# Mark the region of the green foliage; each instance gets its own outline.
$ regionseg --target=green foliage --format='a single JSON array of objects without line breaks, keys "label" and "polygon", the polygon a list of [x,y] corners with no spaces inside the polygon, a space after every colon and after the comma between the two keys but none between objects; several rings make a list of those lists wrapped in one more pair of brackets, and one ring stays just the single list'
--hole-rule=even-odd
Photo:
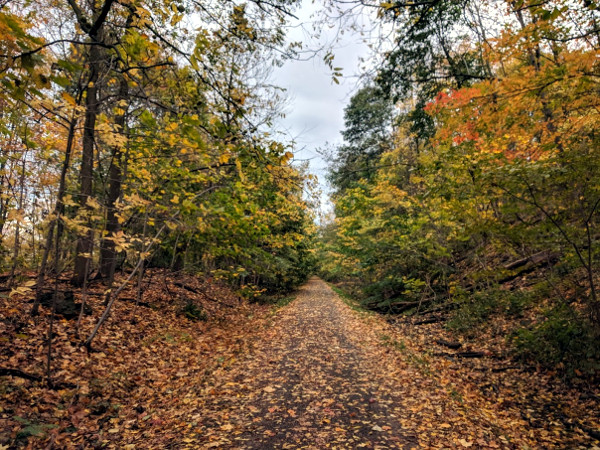
[{"label": "green foliage", "polygon": [[348,306],[354,310],[363,314],[372,314],[372,310],[366,309],[362,302],[358,299],[346,288],[342,289],[343,288],[333,285],[329,285],[340,297]]},{"label": "green foliage", "polygon": [[58,427],[52,424],[37,423],[33,422],[18,416],[16,416],[13,418],[24,426],[17,432],[16,439],[25,439],[29,437],[45,437],[48,430]]},{"label": "green foliage", "polygon": [[596,375],[600,370],[600,349],[598,345],[598,333],[589,322],[571,309],[563,305],[559,305],[546,313],[544,320],[529,327],[517,330],[510,338],[521,358],[528,360],[533,360],[551,369],[559,369],[570,377],[585,373],[585,375]]},{"label": "green foliage", "polygon": [[415,96],[417,101],[414,109],[403,117],[410,123],[411,131],[424,140],[433,136],[434,132],[431,119],[424,113],[423,108],[439,91],[447,87],[460,88],[489,76],[489,70],[479,53],[475,52],[468,46],[462,44],[466,28],[472,26],[469,16],[465,14],[475,2],[468,0],[453,1],[444,0],[433,2],[391,2],[387,4],[382,16],[386,20],[395,23],[399,31],[396,36],[394,48],[386,54],[383,66],[379,71],[376,81],[382,92],[396,101]]},{"label": "green foliage", "polygon": [[273,309],[274,311],[284,307],[290,304],[290,303],[297,297],[288,295],[289,296],[284,296],[276,299],[274,302]]},{"label": "green foliage", "polygon": [[471,293],[463,293],[454,297],[454,301],[457,305],[457,309],[453,313],[451,318],[447,324],[448,328],[459,331],[463,333],[473,333],[477,327],[482,325],[493,313],[498,311],[502,302],[502,297],[506,294],[494,289],[482,291]]},{"label": "green foliage", "polygon": [[184,316],[193,321],[205,321],[209,318],[206,313],[203,309],[199,307],[193,302],[187,302],[181,312]]},{"label": "green foliage", "polygon": [[[0,106],[3,112],[0,122],[0,268],[38,268],[45,272],[49,263],[62,271],[64,261],[75,261],[76,280],[97,269],[108,279],[112,265],[133,268],[143,259],[147,265],[202,273],[224,279],[246,296],[254,298],[268,290],[285,292],[303,282],[312,270],[313,215],[311,202],[304,196],[314,182],[303,168],[292,165],[293,149],[271,138],[266,131],[278,113],[280,90],[267,82],[270,63],[279,64],[279,54],[291,55],[282,30],[291,5],[278,1],[267,7],[252,2],[242,6],[190,3],[183,6],[169,1],[109,2],[34,2],[18,0],[7,4],[0,14]],[[61,232],[59,260],[39,265],[45,241],[56,228]],[[191,16],[197,22],[191,31],[182,26]],[[67,41],[49,42],[46,37],[59,35]],[[97,17],[100,5],[106,5],[106,16]],[[13,244],[18,250],[10,261]]]},{"label": "green foliage", "polygon": [[[414,3],[392,2],[382,4],[381,18],[399,25],[395,48],[388,53],[375,81],[378,90],[396,102],[397,110],[378,110],[389,115],[396,128],[379,140],[388,146],[378,153],[348,142],[339,148],[331,179],[334,189],[335,215],[321,228],[319,250],[323,275],[332,280],[350,280],[361,289],[366,306],[385,311],[409,311],[422,302],[430,306],[439,301],[451,304],[450,328],[469,334],[487,326],[498,314],[514,322],[538,316],[543,308],[560,306],[564,318],[571,314],[597,331],[600,326],[600,298],[597,291],[600,250],[600,190],[597,174],[600,170],[598,123],[599,86],[589,75],[598,76],[599,48],[574,31],[573,22],[589,32],[593,13],[585,6],[557,0],[544,4],[504,2],[508,14],[493,25],[482,18],[497,15],[495,4],[468,1]],[[568,324],[553,316],[537,329],[524,332],[522,339],[533,345],[536,336],[549,343],[548,354],[532,351],[530,355],[544,362],[567,357],[560,344],[549,342],[554,333],[558,342],[568,341],[553,324]],[[379,135],[377,124],[387,120],[373,121],[371,107],[357,96],[346,109],[359,119],[364,110],[364,126],[355,128],[349,122],[344,137]],[[567,334],[585,347],[590,334],[572,330]],[[348,178],[340,168],[359,162]]]},{"label": "green foliage", "polygon": [[337,148],[336,156],[328,177],[334,187],[339,192],[354,186],[363,178],[370,179],[376,172],[378,160],[382,153],[390,147],[389,136],[392,118],[392,103],[376,88],[372,86],[366,86],[354,94],[344,112],[345,128],[342,132],[345,144]]}]

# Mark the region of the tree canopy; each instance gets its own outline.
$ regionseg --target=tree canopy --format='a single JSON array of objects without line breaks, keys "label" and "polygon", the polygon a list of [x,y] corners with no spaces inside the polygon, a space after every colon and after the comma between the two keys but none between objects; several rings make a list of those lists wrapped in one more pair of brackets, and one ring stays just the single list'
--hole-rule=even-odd
[{"label": "tree canopy", "polygon": [[[395,124],[380,137],[389,147],[378,153],[350,142],[339,147],[330,179],[335,191],[335,217],[323,231],[321,254],[324,274],[335,280],[356,280],[366,305],[385,312],[451,311],[450,325],[468,332],[505,310],[528,316],[526,323],[513,329],[510,339],[518,353],[553,367],[557,363],[569,373],[596,373],[599,355],[594,343],[599,331],[598,270],[598,142],[597,127],[599,31],[598,5],[593,2],[506,2],[434,1],[413,3],[391,2],[382,5],[380,20],[398,25],[393,48],[387,52],[375,79],[380,99],[392,98],[398,106],[379,122]],[[359,90],[346,109],[367,129],[375,130],[371,105],[361,102],[364,92]],[[349,170],[350,176],[342,176],[345,167],[356,161],[368,161],[372,170]],[[353,122],[346,121],[345,139],[357,136]]]},{"label": "tree canopy", "polygon": [[0,18],[1,46],[0,99],[4,110],[1,123],[1,266],[10,269],[9,285],[19,290],[19,274],[28,269],[37,269],[35,313],[49,276],[71,271],[73,283],[84,286],[99,276],[108,282],[107,313],[115,298],[115,270],[131,270],[141,275],[146,267],[161,267],[202,273],[233,282],[246,297],[260,296],[266,289],[286,291],[305,279],[311,267],[310,244],[313,226],[307,172],[292,165],[292,149],[268,136],[264,129],[278,112],[278,89],[270,87],[264,61],[277,61],[295,51],[285,43],[282,27],[291,12],[289,3],[217,3],[189,1],[146,2],[142,0],[89,2],[76,0],[35,2],[17,0],[3,3]]}]

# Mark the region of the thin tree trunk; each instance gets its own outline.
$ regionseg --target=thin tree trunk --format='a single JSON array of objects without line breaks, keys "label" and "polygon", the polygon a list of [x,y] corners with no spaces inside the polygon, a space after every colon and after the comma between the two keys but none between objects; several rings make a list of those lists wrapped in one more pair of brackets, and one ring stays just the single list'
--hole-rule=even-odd
[{"label": "thin tree trunk", "polygon": [[[166,227],[168,222],[175,219],[179,215],[180,211],[177,211],[164,223],[151,240],[142,250],[138,262],[129,275],[125,280],[114,292],[110,291],[110,299],[102,315],[84,345],[89,349],[91,348],[91,344],[98,331],[109,315],[113,304],[123,290],[142,266],[144,262],[147,252],[151,249],[155,242],[160,236]],[[210,187],[195,195],[191,200],[198,198],[207,193],[219,187],[218,185]]]},{"label": "thin tree trunk", "polygon": [[86,269],[86,275],[84,279],[82,290],[82,299],[80,311],[77,322],[76,327],[76,331],[79,336],[79,330],[82,318],[84,313],[88,295],[88,287],[89,275],[88,277],[89,269],[89,265],[91,258],[87,260],[88,266]]},{"label": "thin tree trunk", "polygon": [[[15,233],[12,263],[8,286],[9,287],[13,287],[15,274],[17,267],[20,248],[20,222],[18,218],[16,222]],[[20,188],[18,208],[19,212],[23,212],[23,205],[25,185],[25,179],[26,159],[28,151],[26,150],[23,155],[22,159],[22,163],[20,181]]]},{"label": "thin tree trunk", "polygon": [[175,270],[175,266],[177,261],[178,253],[179,255],[178,249],[178,245],[181,234],[179,233],[178,232],[175,243],[173,247],[173,253],[170,265],[170,270]]},{"label": "thin tree trunk", "polygon": [[[0,179],[0,194],[7,194],[10,189],[10,184],[9,177],[3,173],[5,173],[5,169],[9,160],[9,153],[15,142],[16,126],[13,122],[11,130],[12,134],[7,144],[7,148],[0,149],[0,173],[4,174]],[[10,202],[10,195],[0,195],[0,249],[2,249],[3,235],[4,227],[7,222]]]},{"label": "thin tree trunk", "polygon": [[[47,352],[46,379],[47,385],[50,389],[52,386],[52,373],[51,371],[52,355],[53,327],[55,318],[58,292],[58,287],[59,269],[57,264],[55,272],[54,289],[51,312],[49,323],[47,341]],[[58,236],[59,230],[57,227],[57,234],[55,246],[55,261],[59,259],[59,251],[60,237]]]},{"label": "thin tree trunk", "polygon": [[[98,111],[98,85],[99,73],[101,69],[102,51],[98,45],[90,45],[88,59],[90,74],[86,90],[85,113],[85,119],[82,143],[82,159],[80,173],[80,183],[79,202],[82,209],[88,209],[87,202],[92,197],[93,181],[93,164],[95,141],[95,129]],[[93,234],[91,227],[78,236],[73,281],[77,285],[82,285],[85,278],[86,270],[89,266],[87,261],[92,250]],[[100,42],[97,38],[93,40]]]},{"label": "thin tree trunk", "polygon": [[121,292],[127,285],[142,265],[145,257],[145,253],[149,251],[154,243],[153,241],[161,235],[166,226],[166,223],[159,229],[154,238],[144,249],[135,267],[125,281],[119,286],[114,293],[110,290],[107,297],[109,300],[106,306],[105,310],[85,343],[85,346],[89,349],[93,340],[102,324],[105,322],[115,301]]},{"label": "thin tree trunk", "polygon": [[[145,255],[142,255],[143,260],[139,270],[136,299],[136,306],[138,306],[141,300],[142,292],[142,283],[144,274],[145,264]],[[142,252],[144,250],[147,234],[148,212],[148,206],[146,206],[144,217],[143,235],[142,242]]]},{"label": "thin tree trunk", "polygon": [[[3,231],[7,216],[8,208],[8,197],[5,201],[1,195],[0,198],[0,249],[2,244]],[[0,173],[4,173],[5,168],[7,159],[0,158]],[[0,179],[0,194],[4,192],[4,180],[5,176],[3,175]],[[1,152],[0,156],[2,156]]]},{"label": "thin tree trunk", "polygon": [[53,241],[54,230],[57,222],[60,222],[65,206],[63,200],[66,189],[66,179],[71,159],[76,127],[77,123],[77,119],[74,115],[70,122],[65,153],[65,157],[63,163],[57,195],[57,199],[54,210],[54,217],[49,223],[45,246],[37,277],[36,294],[35,300],[32,308],[31,315],[37,315],[42,291],[45,283],[45,276],[49,254],[52,247]]},{"label": "thin tree trunk", "polygon": [[[113,278],[116,265],[116,258],[115,243],[113,238],[120,228],[115,206],[117,201],[121,197],[122,183],[122,152],[120,146],[116,145],[113,149],[113,153],[109,170],[109,188],[106,208],[107,210],[107,221],[106,230],[108,234],[106,238],[101,241],[101,255],[100,272],[104,277]],[[124,76],[121,77],[118,99],[119,108],[121,107],[120,103],[127,100],[128,96],[128,83]],[[125,111],[115,117],[115,126],[121,133],[125,133]]]}]

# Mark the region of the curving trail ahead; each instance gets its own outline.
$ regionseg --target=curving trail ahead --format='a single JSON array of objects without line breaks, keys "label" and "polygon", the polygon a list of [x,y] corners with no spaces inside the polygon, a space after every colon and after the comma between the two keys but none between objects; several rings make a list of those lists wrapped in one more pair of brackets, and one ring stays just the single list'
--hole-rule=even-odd
[{"label": "curving trail ahead", "polygon": [[365,321],[353,311],[321,280],[314,278],[301,289],[297,298],[275,317],[275,324],[260,339],[258,347],[243,360],[234,365],[210,391],[205,407],[221,418],[205,421],[206,446],[257,449],[282,448],[411,448],[417,443],[415,433],[402,427],[398,413],[407,405],[402,404],[400,392],[390,392],[386,377],[381,366],[379,338],[371,331]]}]

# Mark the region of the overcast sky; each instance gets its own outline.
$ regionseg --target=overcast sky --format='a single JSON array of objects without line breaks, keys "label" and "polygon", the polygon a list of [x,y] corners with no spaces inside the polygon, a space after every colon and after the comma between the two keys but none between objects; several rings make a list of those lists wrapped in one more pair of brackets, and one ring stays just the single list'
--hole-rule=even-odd
[{"label": "overcast sky", "polygon": [[[335,56],[333,67],[342,67],[344,76],[339,85],[332,82],[332,72],[323,61],[324,51],[305,61],[289,61],[281,68],[276,69],[273,74],[273,80],[275,84],[287,89],[288,99],[286,110],[286,117],[279,121],[277,128],[295,141],[295,161],[309,160],[310,172],[318,176],[323,191],[327,191],[325,178],[327,162],[317,151],[341,142],[340,132],[344,127],[343,110],[359,83],[358,76],[360,72],[360,57],[368,57],[368,48],[358,31],[352,31],[345,25],[343,36],[338,34],[338,27],[321,27],[320,37],[316,39],[307,36],[306,30],[310,30],[315,18],[311,17],[322,6],[316,6],[305,0],[301,8],[297,13],[299,20],[305,25],[293,28],[288,35],[290,39],[303,41],[306,49],[332,46],[332,52]],[[325,194],[322,198],[322,209],[329,210]],[[365,14],[361,19],[367,27],[370,21]]]}]

